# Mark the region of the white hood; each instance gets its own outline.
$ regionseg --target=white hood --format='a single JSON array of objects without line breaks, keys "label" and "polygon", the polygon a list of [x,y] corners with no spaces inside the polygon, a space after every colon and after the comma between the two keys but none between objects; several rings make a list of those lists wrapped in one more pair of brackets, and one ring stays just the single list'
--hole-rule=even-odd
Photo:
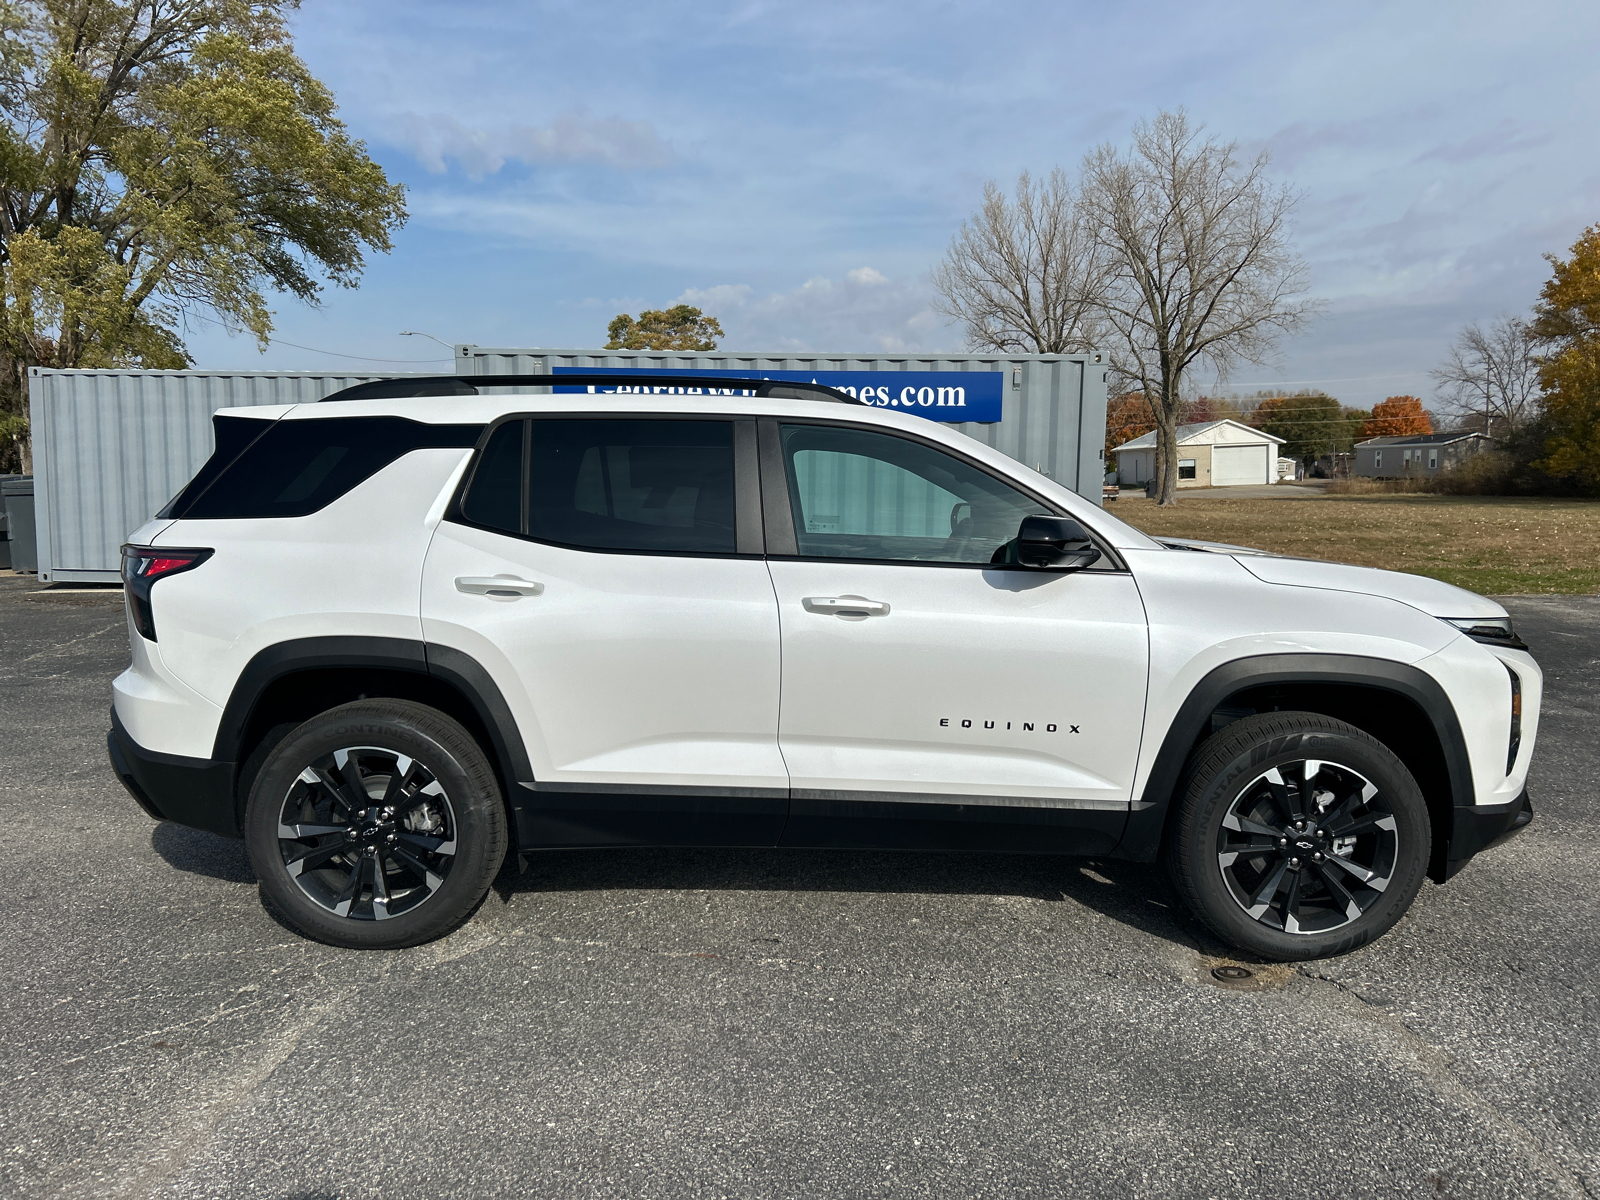
[{"label": "white hood", "polygon": [[1494,601],[1456,586],[1418,575],[1303,559],[1262,556],[1238,556],[1239,564],[1265,582],[1392,598],[1438,618],[1506,617],[1506,610]]},{"label": "white hood", "polygon": [[1412,574],[1275,555],[1265,551],[1221,543],[1163,537],[1159,541],[1170,548],[1229,555],[1259,579],[1267,583],[1348,592],[1397,600],[1437,618],[1506,617],[1506,610],[1492,600],[1453,585]]}]

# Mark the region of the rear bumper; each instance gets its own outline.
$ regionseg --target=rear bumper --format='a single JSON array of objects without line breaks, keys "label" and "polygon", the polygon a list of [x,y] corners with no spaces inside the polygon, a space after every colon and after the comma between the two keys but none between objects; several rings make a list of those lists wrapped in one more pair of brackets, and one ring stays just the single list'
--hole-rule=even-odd
[{"label": "rear bumper", "polygon": [[148,815],[157,820],[166,820],[234,838],[241,837],[233,790],[235,764],[166,754],[144,749],[129,736],[113,708],[112,727],[107,736],[108,753],[113,770],[131,796]]},{"label": "rear bumper", "polygon": [[1509,804],[1490,806],[1459,806],[1454,809],[1453,827],[1441,881],[1454,875],[1475,855],[1507,841],[1531,823],[1534,814],[1525,788],[1521,795]]}]

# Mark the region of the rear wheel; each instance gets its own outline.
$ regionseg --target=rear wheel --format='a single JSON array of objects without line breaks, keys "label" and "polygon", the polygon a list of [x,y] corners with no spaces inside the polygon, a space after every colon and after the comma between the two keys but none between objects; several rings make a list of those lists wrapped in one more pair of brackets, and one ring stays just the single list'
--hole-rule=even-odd
[{"label": "rear wheel", "polygon": [[404,701],[376,700],[351,703],[322,713],[296,728],[272,750],[252,786],[245,821],[248,852],[268,901],[299,931],[317,940],[354,948],[393,948],[418,944],[441,936],[465,921],[482,902],[507,850],[507,821],[498,783],[480,747],[458,723],[426,706]]},{"label": "rear wheel", "polygon": [[1349,952],[1381,935],[1403,916],[1420,889],[1431,849],[1431,828],[1425,800],[1409,771],[1392,752],[1361,730],[1319,714],[1287,712],[1257,715],[1231,724],[1200,747],[1169,846],[1169,869],[1185,900],[1205,924],[1230,944],[1272,960],[1295,961]]}]

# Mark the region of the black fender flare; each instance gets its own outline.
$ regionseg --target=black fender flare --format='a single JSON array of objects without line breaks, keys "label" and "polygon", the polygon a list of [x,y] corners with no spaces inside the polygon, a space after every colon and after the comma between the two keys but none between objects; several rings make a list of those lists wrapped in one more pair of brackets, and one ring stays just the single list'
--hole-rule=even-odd
[{"label": "black fender flare", "polygon": [[[1193,687],[1168,727],[1141,796],[1134,803],[1116,856],[1141,861],[1153,861],[1159,852],[1169,811],[1195,744],[1202,739],[1211,713],[1231,696],[1250,689],[1277,684],[1347,684],[1386,691],[1410,701],[1423,712],[1434,729],[1444,758],[1452,801],[1457,808],[1475,805],[1475,795],[1470,760],[1456,709],[1440,684],[1418,667],[1385,659],[1341,654],[1304,653],[1251,656],[1216,666]],[[1438,839],[1451,839],[1453,832],[1449,827],[1435,832]]]},{"label": "black fender flare", "polygon": [[419,640],[355,635],[334,635],[277,642],[254,654],[237,678],[219,722],[212,753],[214,762],[237,764],[242,760],[244,737],[259,700],[274,682],[289,675],[311,670],[348,669],[377,669],[407,672],[439,680],[459,693],[471,707],[488,736],[501,775],[512,794],[506,800],[520,809],[519,791],[535,779],[524,740],[504,696],[486,669],[464,651]]}]

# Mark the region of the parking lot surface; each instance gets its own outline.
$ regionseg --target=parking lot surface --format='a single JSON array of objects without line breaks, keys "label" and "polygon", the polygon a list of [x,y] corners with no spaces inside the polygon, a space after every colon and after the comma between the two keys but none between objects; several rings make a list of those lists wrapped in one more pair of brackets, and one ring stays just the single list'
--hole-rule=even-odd
[{"label": "parking lot surface", "polygon": [[31,577],[0,577],[0,908],[6,942],[0,980],[0,1194],[8,1196],[1444,1196],[1600,1196],[1600,599],[1567,597],[1506,602],[1548,675],[1529,831],[1440,888],[1427,884],[1408,918],[1377,945],[1338,960],[1257,970],[1242,986],[1216,983],[1210,968],[1234,960],[1182,913],[1158,869],[1122,863],[987,856],[757,851],[565,852],[511,865],[474,921],[447,940],[408,951],[360,954],[303,941],[264,911],[241,844],[148,820],[122,791],[104,761],[109,681],[127,660],[119,593],[41,593]]}]

